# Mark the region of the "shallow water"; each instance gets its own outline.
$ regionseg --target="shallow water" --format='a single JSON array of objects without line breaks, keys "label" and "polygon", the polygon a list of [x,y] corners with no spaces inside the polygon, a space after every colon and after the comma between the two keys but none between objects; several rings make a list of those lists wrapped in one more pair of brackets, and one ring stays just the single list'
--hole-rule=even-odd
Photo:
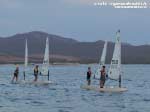
[{"label": "shallow water", "polygon": [[[86,76],[85,75],[88,65],[81,65],[75,66],[77,65],[67,66],[50,66],[50,74],[51,74],[50,78],[57,83],[52,85],[46,86],[25,85],[21,84],[10,84],[11,74],[13,73],[14,65],[1,65],[0,68],[0,112],[149,112],[150,110],[150,65],[123,65],[123,86],[126,86],[128,89],[128,91],[124,93],[102,93],[93,91],[89,91],[80,89],[80,86],[85,83]],[[114,85],[119,83],[117,82],[111,82],[109,81],[105,84],[110,85]],[[28,79],[32,79],[33,81],[33,77],[30,73],[29,75],[27,75]],[[98,86],[98,81],[93,81],[92,84],[97,84]],[[95,65],[91,65],[94,72]],[[42,77],[39,79],[43,79],[47,77]],[[20,78],[22,78],[22,74],[20,74]]]}]

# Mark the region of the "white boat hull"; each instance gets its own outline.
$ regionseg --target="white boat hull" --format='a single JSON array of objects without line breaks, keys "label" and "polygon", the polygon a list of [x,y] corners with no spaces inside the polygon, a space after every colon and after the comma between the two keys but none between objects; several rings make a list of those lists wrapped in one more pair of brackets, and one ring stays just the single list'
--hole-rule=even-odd
[{"label": "white boat hull", "polygon": [[22,81],[12,82],[12,84],[27,84],[40,85],[47,85],[55,83],[51,81],[28,81],[20,80]]},{"label": "white boat hull", "polygon": [[123,92],[127,91],[127,88],[121,87],[122,88],[116,87],[107,87],[101,88],[97,86],[98,87],[94,86],[92,86],[84,85],[80,87],[83,89],[90,90],[102,92]]}]

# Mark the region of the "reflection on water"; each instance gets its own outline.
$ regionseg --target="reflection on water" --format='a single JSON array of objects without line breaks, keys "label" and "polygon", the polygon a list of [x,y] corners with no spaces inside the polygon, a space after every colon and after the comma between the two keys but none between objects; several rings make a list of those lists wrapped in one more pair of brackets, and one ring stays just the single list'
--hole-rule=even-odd
[{"label": "reflection on water", "polygon": [[[11,75],[13,72],[14,67],[11,65],[1,65],[0,68],[0,107],[0,112],[21,112],[19,111],[26,112],[26,111],[31,112],[85,112],[83,111],[90,112],[148,112],[150,109],[150,80],[149,82],[150,77],[149,72],[150,74],[150,65],[123,65],[123,86],[127,87],[129,91],[122,93],[102,93],[93,91],[89,91],[80,89],[80,85],[85,84],[86,75],[85,75],[88,65],[68,66],[56,66],[50,67],[50,71],[51,75],[50,78],[58,84],[46,86],[39,86],[19,84],[10,84]],[[32,74],[31,73],[27,75],[27,79],[33,80]],[[118,82],[107,82],[106,84],[110,85],[114,84],[118,85]],[[98,85],[100,83],[97,81],[92,81],[92,84]],[[91,65],[94,72],[95,65]],[[22,78],[22,74],[20,74],[20,78]]]}]

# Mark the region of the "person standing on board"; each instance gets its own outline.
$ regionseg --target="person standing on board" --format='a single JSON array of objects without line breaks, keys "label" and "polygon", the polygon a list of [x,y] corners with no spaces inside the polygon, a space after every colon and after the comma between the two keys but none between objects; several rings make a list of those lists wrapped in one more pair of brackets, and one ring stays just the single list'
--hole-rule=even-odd
[{"label": "person standing on board", "polygon": [[87,84],[90,85],[91,83],[91,78],[92,72],[91,71],[91,67],[88,67],[87,76]]},{"label": "person standing on board", "polygon": [[100,80],[100,88],[103,88],[105,83],[106,74],[105,70],[105,66],[102,66],[102,68],[100,72],[101,73]]},{"label": "person standing on board", "polygon": [[16,78],[16,83],[18,80],[19,68],[18,64],[17,66],[16,64],[16,70],[15,68],[14,75],[12,81],[13,83]]},{"label": "person standing on board", "polygon": [[34,69],[34,77],[35,77],[34,81],[37,81],[38,80],[38,76],[39,70],[38,69],[38,65],[36,65]]}]

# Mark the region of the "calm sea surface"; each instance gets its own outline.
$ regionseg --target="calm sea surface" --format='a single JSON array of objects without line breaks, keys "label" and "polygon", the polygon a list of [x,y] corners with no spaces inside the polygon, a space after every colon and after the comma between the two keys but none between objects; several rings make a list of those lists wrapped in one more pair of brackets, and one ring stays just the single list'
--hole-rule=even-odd
[{"label": "calm sea surface", "polygon": [[[79,87],[83,84],[85,84],[86,75],[85,75],[88,65],[84,65],[58,66],[50,66],[50,79],[57,83],[52,85],[46,86],[25,85],[23,84],[11,84],[10,82],[15,65],[0,65],[0,112],[150,112],[150,65],[122,65],[123,77],[123,83],[122,85],[128,88],[128,91],[123,93],[102,93],[93,91],[83,90]],[[108,81],[107,80],[106,85],[118,85],[118,82]],[[33,80],[33,76],[30,72],[27,76],[27,79]],[[98,85],[98,81],[92,80],[92,84]],[[90,65],[95,72],[96,65]],[[47,78],[45,77],[40,77],[41,81]],[[20,70],[20,79],[22,79],[22,73]],[[31,70],[32,66],[27,70]]]}]

